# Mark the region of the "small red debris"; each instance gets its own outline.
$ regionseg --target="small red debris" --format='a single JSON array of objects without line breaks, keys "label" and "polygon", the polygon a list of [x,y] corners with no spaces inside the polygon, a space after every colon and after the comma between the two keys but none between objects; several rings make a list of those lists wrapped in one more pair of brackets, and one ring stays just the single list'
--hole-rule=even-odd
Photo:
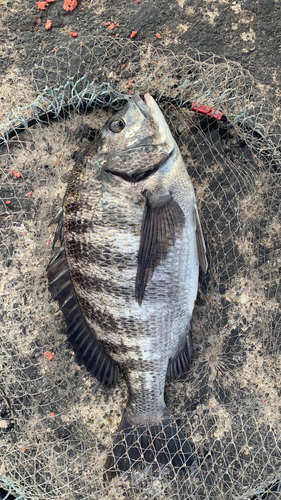
[{"label": "small red debris", "polygon": [[77,0],[65,0],[64,2],[63,9],[68,12],[70,12],[74,10],[77,6],[78,4]]},{"label": "small red debris", "polygon": [[157,40],[158,39],[162,39],[162,37],[158,32],[156,35]]},{"label": "small red debris", "polygon": [[46,23],[45,28],[46,30],[50,30],[52,26],[52,22],[48,19]]},{"label": "small red debris", "polygon": [[45,351],[44,354],[44,359],[49,359],[47,360],[51,361],[55,355],[53,352],[49,351]]},{"label": "small red debris", "polygon": [[136,31],[132,31],[132,32],[130,36],[132,39],[136,36],[138,32]]},{"label": "small red debris", "polygon": [[58,48],[58,46],[57,46],[53,48],[52,53],[54,53]]},{"label": "small red debris", "polygon": [[112,30],[115,28],[114,22],[113,24],[112,22],[109,26],[109,29]]},{"label": "small red debris", "polygon": [[118,23],[116,22],[114,22],[115,26],[119,28],[120,27]]},{"label": "small red debris", "polygon": [[130,77],[129,77],[127,85],[129,87],[131,87],[134,82],[134,80]]},{"label": "small red debris", "polygon": [[70,351],[71,355],[74,356],[75,354],[75,352],[74,351]]},{"label": "small red debris", "polygon": [[119,37],[119,33],[118,33],[114,36]]},{"label": "small red debris", "polygon": [[13,175],[17,178],[18,178],[22,177],[21,173],[14,170],[11,171]]},{"label": "small red debris", "polygon": [[48,240],[44,243],[48,246],[49,246],[51,242],[52,241]]},{"label": "small red debris", "polygon": [[122,68],[125,69],[126,65],[124,64],[123,63]]},{"label": "small red debris", "polygon": [[53,412],[51,412],[50,415],[51,417],[55,417],[55,413]]},{"label": "small red debris", "polygon": [[137,3],[140,3],[140,0],[137,0]]},{"label": "small red debris", "polygon": [[29,448],[24,447],[22,450],[24,452]]},{"label": "small red debris", "polygon": [[267,400],[265,399],[263,399],[262,402],[263,403]]},{"label": "small red debris", "polygon": [[172,32],[172,30],[169,30],[170,35]]},{"label": "small red debris", "polygon": [[40,1],[36,2],[36,3],[38,7],[38,10],[46,10],[47,5],[48,7],[48,2],[44,1]]},{"label": "small red debris", "polygon": [[8,205],[12,202],[9,200],[7,200],[6,203]]},{"label": "small red debris", "polygon": [[79,34],[75,32],[71,32],[70,35],[71,37],[76,38],[78,35]]},{"label": "small red debris", "polygon": [[30,198],[32,194],[32,190],[31,192],[27,193],[27,196]]},{"label": "small red debris", "polygon": [[105,22],[104,25],[106,26],[108,26],[112,23],[108,22]]},{"label": "small red debris", "polygon": [[208,116],[212,118],[214,118],[218,120],[221,120],[223,113],[205,105],[199,104],[198,104],[195,102],[192,103],[191,111],[198,112]]},{"label": "small red debris", "polygon": [[84,8],[81,8],[81,11],[84,11]]},{"label": "small red debris", "polygon": [[23,233],[25,237],[27,235],[27,231],[24,230]]}]

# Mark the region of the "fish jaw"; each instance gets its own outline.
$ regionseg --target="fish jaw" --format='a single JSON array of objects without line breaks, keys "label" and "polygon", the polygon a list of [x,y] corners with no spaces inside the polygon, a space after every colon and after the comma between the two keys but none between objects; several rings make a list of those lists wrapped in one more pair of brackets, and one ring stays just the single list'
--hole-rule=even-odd
[{"label": "fish jaw", "polygon": [[[108,120],[101,132],[101,145],[97,153],[107,156],[107,166],[103,169],[110,174],[118,176],[124,180],[131,183],[140,181],[152,174],[164,163],[171,154],[175,147],[175,143],[168,126],[160,109],[154,99],[149,94],[145,94],[144,101],[136,94],[121,111]],[[117,132],[112,132],[112,126],[118,126],[119,122],[124,124],[124,128]]]}]

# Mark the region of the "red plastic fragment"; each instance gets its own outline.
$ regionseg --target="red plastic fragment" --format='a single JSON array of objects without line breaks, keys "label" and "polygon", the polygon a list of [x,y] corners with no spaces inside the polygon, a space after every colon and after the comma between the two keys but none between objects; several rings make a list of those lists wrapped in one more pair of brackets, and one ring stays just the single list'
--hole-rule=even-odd
[{"label": "red plastic fragment", "polygon": [[132,39],[136,36],[138,32],[136,31],[132,31],[132,32],[130,36]]},{"label": "red plastic fragment", "polygon": [[74,10],[77,6],[78,4],[77,0],[65,0],[64,3],[63,8],[64,10],[69,12]]},{"label": "red plastic fragment", "polygon": [[30,198],[32,194],[32,190],[31,192],[27,193],[27,196]]},{"label": "red plastic fragment", "polygon": [[8,205],[12,202],[9,200],[7,200],[6,203]]},{"label": "red plastic fragment", "polygon": [[72,37],[76,38],[78,35],[79,34],[75,32],[71,32],[70,35]]},{"label": "red plastic fragment", "polygon": [[46,10],[47,5],[48,7],[48,2],[46,1],[40,1],[36,2],[36,3],[38,7],[38,10]]},{"label": "red plastic fragment", "polygon": [[17,178],[18,178],[22,177],[21,173],[14,170],[12,170],[11,173]]},{"label": "red plastic fragment", "polygon": [[52,22],[48,19],[46,23],[45,28],[46,30],[50,30],[52,26]]},{"label": "red plastic fragment", "polygon": [[109,27],[110,30],[113,30],[115,27],[114,23],[111,23]]},{"label": "red plastic fragment", "polygon": [[104,25],[106,26],[108,26],[112,23],[108,22],[105,22]]},{"label": "red plastic fragment", "polygon": [[158,32],[156,35],[157,40],[158,39],[162,39],[162,37]]},{"label": "red plastic fragment", "polygon": [[49,351],[45,351],[44,354],[44,359],[48,359],[50,361],[54,358],[55,354],[53,352]]},{"label": "red plastic fragment", "polygon": [[216,119],[219,120],[221,120],[223,113],[207,106],[201,104],[197,104],[194,102],[193,104],[192,102],[191,110],[195,112],[199,112],[200,113]]}]

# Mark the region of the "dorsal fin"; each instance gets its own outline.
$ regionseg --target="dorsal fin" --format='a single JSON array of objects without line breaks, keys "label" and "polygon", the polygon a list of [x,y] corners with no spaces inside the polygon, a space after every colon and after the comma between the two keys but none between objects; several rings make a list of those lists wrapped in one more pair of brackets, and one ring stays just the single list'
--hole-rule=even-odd
[{"label": "dorsal fin", "polygon": [[[47,275],[49,282],[49,289],[52,295],[53,299],[57,299],[66,321],[67,327],[68,340],[70,341],[77,356],[85,365],[88,371],[100,381],[105,387],[110,388],[114,386],[118,382],[119,372],[118,367],[106,353],[92,331],[88,326],[81,311],[70,276],[64,247],[62,246],[58,252],[50,262],[47,267]],[[62,210],[57,220],[59,229],[55,234],[55,240],[59,239],[63,244],[63,233]]]}]

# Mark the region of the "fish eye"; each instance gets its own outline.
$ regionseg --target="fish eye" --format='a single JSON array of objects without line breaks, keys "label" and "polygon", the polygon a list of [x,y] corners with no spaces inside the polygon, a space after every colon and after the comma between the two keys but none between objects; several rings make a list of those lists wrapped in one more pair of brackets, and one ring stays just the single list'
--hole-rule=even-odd
[{"label": "fish eye", "polygon": [[125,123],[123,119],[119,118],[116,118],[111,121],[110,120],[109,126],[109,130],[113,132],[114,133],[120,133],[125,127]]}]

